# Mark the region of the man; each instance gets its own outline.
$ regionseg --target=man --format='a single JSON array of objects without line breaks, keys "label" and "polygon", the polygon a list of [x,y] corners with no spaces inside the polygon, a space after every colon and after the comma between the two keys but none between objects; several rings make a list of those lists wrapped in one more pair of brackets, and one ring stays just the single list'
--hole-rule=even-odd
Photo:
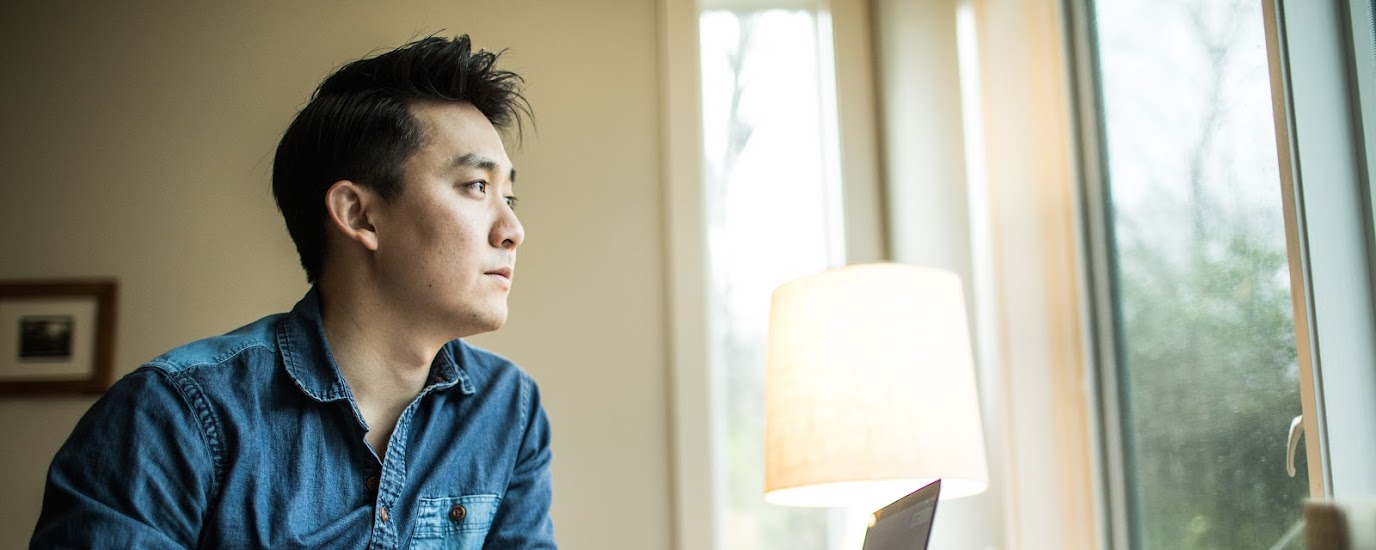
[{"label": "man", "polygon": [[451,40],[431,37],[343,67],[325,80],[282,137],[274,162],[273,191],[313,288],[289,313],[271,316],[227,334],[171,350],[121,380],[84,416],[52,462],[39,523],[30,545],[35,548],[552,548],[549,428],[534,381],[511,362],[457,340],[503,326],[516,255],[525,233],[513,210],[515,173],[499,134],[530,114],[516,74],[495,68],[496,53],[472,51],[467,36]]}]

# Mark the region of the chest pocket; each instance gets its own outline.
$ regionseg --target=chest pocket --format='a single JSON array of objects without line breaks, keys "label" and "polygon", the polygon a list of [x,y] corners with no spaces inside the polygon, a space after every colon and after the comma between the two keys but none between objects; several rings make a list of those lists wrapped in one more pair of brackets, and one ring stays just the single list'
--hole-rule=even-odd
[{"label": "chest pocket", "polygon": [[411,550],[478,550],[482,547],[495,515],[499,500],[498,495],[472,495],[456,497],[420,497],[412,535]]}]

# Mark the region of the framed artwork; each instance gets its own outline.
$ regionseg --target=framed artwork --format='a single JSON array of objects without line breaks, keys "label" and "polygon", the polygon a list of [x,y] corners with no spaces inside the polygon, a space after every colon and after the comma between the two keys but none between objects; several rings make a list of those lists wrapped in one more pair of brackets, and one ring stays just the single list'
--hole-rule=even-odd
[{"label": "framed artwork", "polygon": [[112,279],[87,280],[17,281],[0,282],[0,395],[23,395],[69,393],[102,393],[111,384],[117,283]]}]

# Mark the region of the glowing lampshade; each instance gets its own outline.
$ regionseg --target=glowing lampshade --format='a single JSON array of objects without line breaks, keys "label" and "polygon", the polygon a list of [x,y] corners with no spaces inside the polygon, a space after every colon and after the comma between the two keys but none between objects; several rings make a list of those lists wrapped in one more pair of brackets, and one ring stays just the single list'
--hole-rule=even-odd
[{"label": "glowing lampshade", "polygon": [[968,496],[985,490],[988,479],[973,360],[961,284],[956,274],[942,270],[893,264],[869,264],[835,269],[788,282],[773,292],[769,327],[765,438],[765,500],[783,505],[877,508],[941,477],[943,498]]}]

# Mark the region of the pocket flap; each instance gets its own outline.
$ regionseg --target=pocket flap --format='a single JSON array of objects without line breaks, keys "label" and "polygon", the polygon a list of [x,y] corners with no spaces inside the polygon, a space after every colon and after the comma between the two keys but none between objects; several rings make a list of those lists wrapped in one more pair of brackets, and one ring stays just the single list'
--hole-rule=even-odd
[{"label": "pocket flap", "polygon": [[451,497],[421,497],[415,520],[413,538],[441,537],[453,533],[487,532],[494,518],[500,497],[492,494]]}]

